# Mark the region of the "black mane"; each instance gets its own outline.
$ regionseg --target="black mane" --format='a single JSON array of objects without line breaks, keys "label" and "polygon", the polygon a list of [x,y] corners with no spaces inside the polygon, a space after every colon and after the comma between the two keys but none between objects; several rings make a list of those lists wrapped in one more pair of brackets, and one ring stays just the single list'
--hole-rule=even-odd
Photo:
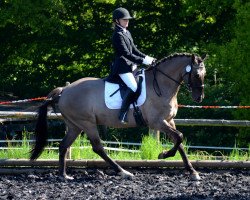
[{"label": "black mane", "polygon": [[164,61],[170,60],[176,57],[181,57],[185,56],[189,57],[193,55],[194,54],[186,53],[174,53],[170,55],[159,60],[153,65],[149,66],[146,70],[150,70],[154,67],[155,67],[159,65],[163,62],[166,62]]}]

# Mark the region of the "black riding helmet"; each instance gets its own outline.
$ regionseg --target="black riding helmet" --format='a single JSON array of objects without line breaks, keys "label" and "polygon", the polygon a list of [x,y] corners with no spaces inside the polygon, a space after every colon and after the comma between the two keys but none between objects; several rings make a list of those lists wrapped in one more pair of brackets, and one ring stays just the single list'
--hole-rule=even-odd
[{"label": "black riding helmet", "polygon": [[133,17],[132,18],[128,10],[124,8],[120,7],[116,9],[113,11],[113,21],[121,19],[132,19]]}]

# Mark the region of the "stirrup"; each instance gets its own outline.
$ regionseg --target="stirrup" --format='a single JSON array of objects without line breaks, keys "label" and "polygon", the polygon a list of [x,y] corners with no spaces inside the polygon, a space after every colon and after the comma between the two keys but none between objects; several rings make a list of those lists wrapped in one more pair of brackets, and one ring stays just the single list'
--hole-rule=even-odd
[{"label": "stirrup", "polygon": [[121,120],[120,122],[125,125],[129,123],[128,122],[124,120]]}]

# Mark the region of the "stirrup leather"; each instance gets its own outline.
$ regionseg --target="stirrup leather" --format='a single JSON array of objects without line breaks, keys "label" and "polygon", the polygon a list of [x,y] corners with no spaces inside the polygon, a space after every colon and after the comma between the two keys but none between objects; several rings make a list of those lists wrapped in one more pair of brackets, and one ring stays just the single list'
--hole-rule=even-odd
[{"label": "stirrup leather", "polygon": [[128,122],[127,117],[127,113],[129,112],[124,112],[126,113],[121,113],[119,117],[120,122],[123,124],[127,124]]}]

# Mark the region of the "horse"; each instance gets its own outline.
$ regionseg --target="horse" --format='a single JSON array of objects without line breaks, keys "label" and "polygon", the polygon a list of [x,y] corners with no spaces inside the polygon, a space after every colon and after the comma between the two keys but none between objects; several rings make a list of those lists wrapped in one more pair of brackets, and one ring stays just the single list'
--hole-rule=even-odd
[{"label": "horse", "polygon": [[[69,148],[81,132],[85,133],[90,141],[93,151],[103,159],[115,170],[116,174],[124,178],[131,178],[135,175],[124,169],[107,155],[102,144],[98,131],[98,126],[100,125],[108,127],[121,128],[136,127],[137,125],[132,112],[134,108],[130,108],[127,116],[128,120],[128,124],[122,124],[118,119],[119,109],[110,109],[106,107],[104,100],[104,88],[105,84],[102,78],[86,77],[78,80],[65,87],[60,87],[56,88],[49,93],[47,98],[39,108],[35,131],[36,139],[30,157],[32,161],[38,158],[46,145],[48,136],[47,129],[47,109],[49,105],[53,107],[57,104],[67,128],[66,133],[59,146],[59,176],[63,179],[74,179],[66,173],[66,154]],[[140,107],[141,112],[147,127],[153,130],[158,130],[166,134],[174,143],[173,147],[168,151],[165,150],[159,154],[158,158],[163,159],[174,156],[178,150],[183,160],[185,168],[189,173],[191,180],[200,180],[199,174],[193,167],[186,154],[182,143],[183,139],[183,134],[176,129],[174,118],[176,116],[178,107],[177,99],[177,95],[181,85],[186,86],[192,95],[193,101],[200,103],[204,98],[204,79],[206,71],[204,63],[206,55],[200,57],[199,55],[186,53],[175,53],[156,62],[145,70],[146,88],[146,100]]]}]

